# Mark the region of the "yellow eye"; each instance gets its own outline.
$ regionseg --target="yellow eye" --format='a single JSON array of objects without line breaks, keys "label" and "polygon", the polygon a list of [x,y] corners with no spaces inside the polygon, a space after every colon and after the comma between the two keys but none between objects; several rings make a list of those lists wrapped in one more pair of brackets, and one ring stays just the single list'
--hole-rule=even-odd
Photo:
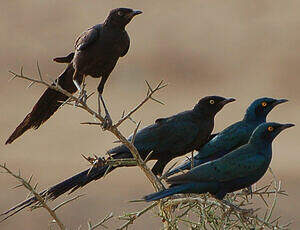
[{"label": "yellow eye", "polygon": [[269,126],[268,129],[269,132],[271,132],[275,129],[271,126]]},{"label": "yellow eye", "polygon": [[266,102],[262,102],[261,104],[264,108],[265,106],[266,108],[267,104]]},{"label": "yellow eye", "polygon": [[210,104],[214,104],[216,102],[214,100],[210,100],[209,102]]},{"label": "yellow eye", "polygon": [[119,16],[123,16],[123,12],[122,11],[118,11],[117,13]]}]

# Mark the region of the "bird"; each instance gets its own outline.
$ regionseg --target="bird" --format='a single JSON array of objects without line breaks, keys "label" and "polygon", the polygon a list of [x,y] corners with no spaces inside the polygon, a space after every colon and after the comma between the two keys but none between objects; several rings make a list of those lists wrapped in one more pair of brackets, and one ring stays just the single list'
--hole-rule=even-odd
[{"label": "bird", "polygon": [[[161,175],[166,164],[174,158],[198,148],[209,138],[214,126],[214,116],[227,104],[236,100],[233,98],[227,98],[219,96],[208,96],[203,98],[191,109],[166,118],[160,118],[156,120],[154,124],[147,126],[136,133],[134,141],[134,145],[137,149],[142,159],[145,160],[151,151],[152,152],[148,160],[157,160],[151,171],[156,175]],[[71,190],[72,192],[94,180],[97,180],[117,168],[117,166],[111,166],[105,162],[97,167],[93,167],[75,175],[64,181],[42,192],[41,196],[54,200],[61,195]],[[108,151],[109,159],[124,159],[133,158],[129,149],[123,144]],[[32,197],[2,214],[5,215],[15,210],[20,210],[36,202],[36,198]],[[131,141],[133,137],[132,135],[127,139]]]},{"label": "bird", "polygon": [[[125,27],[135,16],[141,14],[142,11],[125,8],[118,8],[110,11],[110,12],[104,23],[95,25],[84,32],[78,37],[75,43],[75,51],[67,56],[53,59],[58,62],[68,63],[66,69],[62,72],[53,85],[57,85],[70,93],[74,94],[78,89],[79,93],[79,99],[85,101],[86,97],[85,91],[80,86],[87,75],[96,78],[101,78],[98,88],[98,113],[101,114],[100,103],[100,99],[103,104],[105,111],[105,122],[103,122],[103,128],[106,129],[110,127],[112,123],[110,116],[106,108],[102,95],[105,83],[117,63],[118,59],[126,55],[129,49],[130,43],[130,39]],[[10,144],[17,138],[30,128],[37,129],[42,124],[47,121],[68,98],[67,96],[51,88],[47,88],[36,104],[34,106],[32,110],[24,119],[14,131],[7,140],[5,144]]]},{"label": "bird", "polygon": [[222,157],[228,153],[241,146],[247,143],[256,127],[265,122],[267,116],[272,109],[278,105],[284,103],[288,101],[287,99],[278,99],[266,97],[262,97],[255,100],[251,103],[247,109],[245,114],[242,120],[235,123],[226,128],[218,134],[211,135],[211,140],[204,144],[193,157],[193,160],[188,159],[184,161],[178,166],[175,168],[170,170],[165,176],[168,177],[177,173],[184,170],[191,169],[192,161],[194,167],[205,163],[212,160]]},{"label": "bird", "polygon": [[195,194],[209,193],[217,199],[222,200],[226,194],[248,187],[257,182],[266,172],[270,164],[272,156],[272,142],[277,135],[283,130],[294,126],[294,124],[283,124],[271,122],[261,124],[254,130],[248,143],[234,150],[223,157],[206,163],[193,168],[185,174],[180,175],[176,175],[167,179],[167,181],[170,185],[169,188],[158,192],[147,195],[143,199],[148,202],[157,200],[176,194],[197,193]]}]

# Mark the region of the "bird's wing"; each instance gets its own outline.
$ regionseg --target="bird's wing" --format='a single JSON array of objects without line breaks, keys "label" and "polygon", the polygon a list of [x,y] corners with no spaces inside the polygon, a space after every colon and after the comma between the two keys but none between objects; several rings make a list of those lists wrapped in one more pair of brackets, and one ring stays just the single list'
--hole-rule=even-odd
[{"label": "bird's wing", "polygon": [[252,130],[245,122],[241,121],[234,124],[230,126],[211,139],[210,141],[201,148],[199,149],[198,154],[194,157],[197,159],[204,159],[212,156],[221,154],[223,155],[234,150],[235,149],[240,146],[247,143],[249,139],[252,132],[250,131]]},{"label": "bird's wing", "polygon": [[155,120],[155,123],[160,124],[162,122],[167,122],[165,121],[169,118],[159,118]]},{"label": "bird's wing", "polygon": [[124,39],[126,42],[126,46],[124,50],[122,52],[120,56],[121,57],[125,56],[127,53],[129,49],[130,45],[130,38],[127,32],[125,30],[124,34],[125,33],[124,37],[125,35],[126,39]]},{"label": "bird's wing", "polygon": [[96,26],[89,28],[89,29],[81,34],[77,39],[75,43],[75,48],[77,51],[81,51],[85,49],[92,44],[98,39],[99,39],[99,30]]},{"label": "bird's wing", "polygon": [[220,182],[224,182],[229,181],[235,178],[238,178],[250,176],[261,170],[264,165],[266,161],[265,157],[261,154],[256,154],[255,150],[246,146],[242,146],[224,157],[214,161],[209,162],[194,168],[187,173],[182,175],[176,176],[169,178],[168,182],[173,184],[174,183],[182,183],[195,181],[200,182],[216,181]]},{"label": "bird's wing", "polygon": [[148,152],[152,150],[156,152],[167,152],[180,151],[185,148],[193,142],[197,136],[199,129],[196,124],[191,121],[187,120],[178,120],[180,121],[170,120],[172,121],[161,122],[158,124],[153,125],[149,128],[144,129],[137,135],[135,144],[139,150]]},{"label": "bird's wing", "polygon": [[218,135],[220,134],[218,133],[213,133],[215,134],[211,134],[208,139],[207,142],[209,142],[210,141]]},{"label": "bird's wing", "polygon": [[[146,127],[139,131],[136,135],[134,144],[140,153],[141,154],[146,154],[152,151],[157,153],[168,152],[173,152],[184,151],[185,148],[193,143],[198,134],[199,130],[198,126],[193,122],[188,119],[169,119]],[[123,145],[121,145],[107,152],[110,154],[124,152],[127,148]],[[131,140],[132,136],[128,138]]]}]

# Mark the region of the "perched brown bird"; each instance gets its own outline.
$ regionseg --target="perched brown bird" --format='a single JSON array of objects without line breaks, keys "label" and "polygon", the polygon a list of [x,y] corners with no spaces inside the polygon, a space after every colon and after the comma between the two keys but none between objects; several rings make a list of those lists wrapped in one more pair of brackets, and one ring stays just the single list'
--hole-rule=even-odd
[{"label": "perched brown bird", "polygon": [[[67,56],[56,58],[53,60],[62,63],[69,63],[66,69],[56,80],[59,86],[72,94],[79,90],[81,100],[85,100],[85,93],[81,86],[84,76],[89,75],[94,78],[102,78],[98,87],[99,96],[98,99],[98,109],[100,114],[100,98],[103,103],[106,115],[103,127],[106,128],[110,126],[112,122],[109,114],[106,108],[102,95],[105,83],[116,64],[119,58],[125,56],[128,51],[130,44],[130,39],[124,27],[133,19],[131,18],[143,12],[137,11],[127,8],[118,8],[111,11],[104,23],[93,26],[79,36],[75,43],[75,51]],[[68,97],[61,93],[52,89],[48,88],[35,105],[32,110],[19,125],[7,140],[6,144],[11,143],[26,131],[31,128],[37,129],[39,126],[50,118]]]}]

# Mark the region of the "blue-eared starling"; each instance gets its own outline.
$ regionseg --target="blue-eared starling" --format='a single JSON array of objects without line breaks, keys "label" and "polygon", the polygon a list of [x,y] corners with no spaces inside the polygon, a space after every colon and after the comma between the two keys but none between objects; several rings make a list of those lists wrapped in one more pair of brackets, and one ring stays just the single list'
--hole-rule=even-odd
[{"label": "blue-eared starling", "polygon": [[205,193],[209,193],[218,199],[223,199],[226,194],[232,192],[248,187],[257,182],[266,172],[270,164],[272,156],[272,142],[277,135],[284,129],[294,126],[293,124],[282,124],[271,122],[267,123],[263,123],[256,128],[251,137],[248,143],[227,154],[223,157],[198,166],[192,169],[185,174],[174,176],[167,179],[167,182],[171,185],[168,189],[151,194],[144,197],[145,201],[155,201],[174,194],[185,193],[196,193],[200,194]]},{"label": "blue-eared starling", "polygon": [[[202,146],[195,155],[193,161],[193,165],[196,166],[203,164],[209,161],[214,160],[223,156],[237,148],[242,145],[246,144],[255,128],[262,123],[266,122],[266,118],[269,112],[276,106],[287,101],[286,99],[277,99],[265,97],[256,100],[248,107],[244,116],[243,120],[242,120],[231,125],[218,134],[217,134],[207,143]],[[172,175],[186,169],[191,169],[191,160],[188,159],[172,170],[166,174],[168,176]]]}]

